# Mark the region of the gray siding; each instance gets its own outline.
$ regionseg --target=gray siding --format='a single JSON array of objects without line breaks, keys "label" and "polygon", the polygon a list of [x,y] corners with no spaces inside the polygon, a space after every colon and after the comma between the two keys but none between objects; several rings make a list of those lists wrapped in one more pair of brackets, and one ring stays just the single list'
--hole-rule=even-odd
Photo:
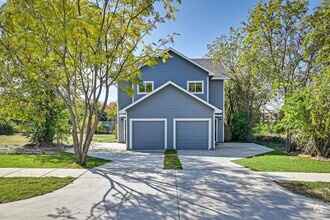
[{"label": "gray siding", "polygon": [[209,85],[209,103],[222,110],[223,108],[223,80],[210,80]]},{"label": "gray siding", "polygon": [[[167,136],[168,134],[167,144],[168,148],[173,148],[173,118],[211,118],[212,124],[211,128],[213,129],[213,117],[214,110],[199,101],[188,95],[171,85],[168,86],[159,91],[131,108],[127,110],[127,119],[136,118],[167,118]],[[129,140],[126,140],[127,146],[129,146]],[[150,136],[154,135],[151,130]],[[128,124],[128,134],[129,132],[129,122]],[[211,140],[214,140],[213,136]],[[213,143],[210,144],[213,146]]]},{"label": "gray siding", "polygon": [[124,137],[125,133],[124,128],[124,119],[125,118],[121,117],[118,116],[117,122],[118,128],[117,126],[118,132],[117,130],[118,134],[118,142],[121,143],[125,142]]},{"label": "gray siding", "polygon": [[[167,60],[164,64],[160,58],[158,64],[152,67],[145,66],[141,68],[142,77],[141,75],[142,81],[154,81],[154,89],[155,89],[167,82],[171,81],[175,83],[185,89],[187,89],[187,81],[192,81],[196,80],[200,81],[204,81],[204,94],[195,94],[199,97],[206,101],[207,101],[207,85],[208,73],[200,68],[172,52],[170,53],[172,57]],[[139,99],[145,95],[137,95],[137,87],[135,84],[134,89],[135,93],[134,97],[134,101]]]},{"label": "gray siding", "polygon": [[208,129],[209,125],[207,124],[210,122],[200,121],[193,122],[189,121],[177,121],[176,124],[176,149],[179,150],[208,150],[208,144],[209,138]]},{"label": "gray siding", "polygon": [[[132,99],[130,96],[123,92],[127,87],[131,87],[131,83],[121,83],[118,87],[117,91],[118,95],[118,111],[132,103]],[[118,128],[118,142],[124,142],[124,121],[122,117],[119,117],[119,113],[118,116],[117,120]]]},{"label": "gray siding", "polygon": [[129,88],[131,87],[131,83],[123,83],[118,86],[118,110],[120,110],[125,107],[132,103],[132,98],[124,92],[123,92],[127,87]]},{"label": "gray siding", "polygon": [[134,121],[133,124],[133,137],[132,135],[133,141],[133,150],[164,150],[164,144],[165,140],[164,133],[165,126],[163,121]]},{"label": "gray siding", "polygon": [[219,122],[218,127],[218,141],[216,142],[224,142],[224,126],[223,117],[221,116],[217,117],[219,116],[215,117],[218,118],[218,124]]},{"label": "gray siding", "polygon": [[[224,100],[223,91],[224,81],[222,80],[210,80],[209,85],[209,102],[216,107],[224,111]],[[224,140],[223,131],[224,121],[222,115],[220,118],[219,116],[218,135],[218,142],[223,142]]]}]

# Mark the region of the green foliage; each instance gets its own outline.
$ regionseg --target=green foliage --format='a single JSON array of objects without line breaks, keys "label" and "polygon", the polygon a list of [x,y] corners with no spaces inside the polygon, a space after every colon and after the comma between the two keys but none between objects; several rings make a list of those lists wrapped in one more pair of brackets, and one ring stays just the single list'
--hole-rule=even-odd
[{"label": "green foliage", "polygon": [[262,123],[256,124],[253,128],[253,135],[256,136],[280,136],[284,135],[284,130],[279,127],[277,122],[273,122],[271,123]]},{"label": "green foliage", "polygon": [[0,135],[12,135],[14,132],[14,130],[13,126],[6,122],[2,120],[0,120]]},{"label": "green foliage", "polygon": [[107,121],[117,121],[117,104],[116,102],[112,102],[108,104],[105,110],[105,111],[107,115]]},{"label": "green foliage", "polygon": [[[247,125],[245,125],[244,131],[234,130],[233,129],[234,139],[245,140],[251,140],[252,136],[252,126],[259,121],[258,114],[262,106],[264,106],[270,98],[272,94],[268,76],[259,65],[259,55],[256,51],[251,51],[251,45],[243,43],[246,36],[246,31],[243,29],[231,29],[228,37],[223,35],[208,46],[209,52],[207,56],[211,57],[215,63],[223,64],[231,79],[225,83],[226,107],[225,111],[227,121],[225,122],[234,129],[238,129],[236,124],[234,127],[232,120],[235,118],[237,124],[237,118],[240,112],[245,112]],[[244,134],[242,135],[238,135],[238,131]]]},{"label": "green foliage", "polygon": [[283,122],[283,126],[289,124],[295,131],[295,136],[300,142],[306,146],[313,146],[312,154],[314,151],[317,156],[330,156],[330,145],[329,141],[330,135],[330,82],[329,78],[322,81],[316,80],[315,84],[303,89],[302,91],[298,91],[291,96],[283,108],[285,115]]},{"label": "green foliage", "polygon": [[74,178],[70,177],[61,178],[55,177],[44,177],[40,178],[34,177],[0,177],[0,204],[3,203],[11,202],[46,194],[61,188],[73,182]]},{"label": "green foliage", "polygon": [[232,120],[232,126],[233,140],[238,141],[244,141],[244,142],[248,141],[248,121],[245,112],[237,112],[239,113],[235,113]]},{"label": "green foliage", "polygon": [[99,134],[108,134],[110,133],[107,125],[105,125],[101,122],[99,122],[99,124],[97,126],[96,132],[94,133]]},{"label": "green foliage", "polygon": [[310,147],[309,151],[316,156],[330,157],[330,73],[330,67],[329,63],[330,57],[328,52],[330,47],[330,37],[327,31],[330,27],[330,8],[329,2],[325,1],[317,8],[314,14],[308,17],[309,22],[313,23],[313,29],[308,35],[305,41],[304,47],[305,51],[304,57],[315,56],[314,66],[317,71],[317,74],[312,74],[308,84],[292,93],[291,97],[288,98],[283,108],[285,115],[282,126],[288,128],[288,124],[291,127],[295,136],[303,146]]},{"label": "green foliage", "polygon": [[0,75],[0,81],[4,82],[9,80],[13,83],[6,83],[0,84],[2,92],[0,95],[1,100],[0,103],[0,115],[8,120],[14,120],[18,122],[17,125],[20,131],[24,131],[31,142],[36,143],[46,142],[51,144],[55,141],[60,142],[66,140],[69,132],[69,115],[63,102],[56,96],[54,92],[42,86],[42,84],[38,83],[34,80],[24,80],[22,77],[19,84],[16,83],[17,75],[13,74],[8,74],[6,75]]},{"label": "green foliage", "polygon": [[[330,67],[329,63],[330,57],[329,53],[330,47],[330,1],[324,0],[317,8],[313,14],[309,14],[308,1],[302,0],[289,1],[279,0],[270,0],[268,1],[259,1],[249,14],[247,22],[243,23],[242,29],[235,30],[231,29],[230,36],[222,36],[208,46],[210,56],[215,62],[223,64],[227,70],[231,79],[226,85],[226,113],[227,123],[232,126],[233,133],[235,140],[249,140],[252,132],[259,133],[266,133],[270,136],[286,132],[286,142],[287,150],[294,150],[291,144],[292,140],[298,141],[299,145],[305,148],[306,152],[319,156],[330,157],[330,105],[330,87]],[[270,127],[257,125],[259,121],[258,115],[262,106],[266,107],[268,101],[279,101],[283,108],[284,117]]]},{"label": "green foliage", "polygon": [[[119,84],[123,82],[135,82],[139,80],[141,74],[139,68],[145,65],[153,65],[157,56],[165,60],[170,56],[162,50],[166,44],[173,43],[173,36],[161,39],[157,43],[153,42],[148,44],[143,40],[146,36],[150,35],[159,23],[163,23],[168,20],[175,20],[174,14],[178,11],[172,6],[173,0],[155,1],[154,0],[134,1],[120,0],[100,1],[78,0],[70,1],[54,0],[46,3],[41,0],[29,1],[11,0],[6,2],[0,10],[0,45],[1,57],[12,71],[21,73],[20,77],[34,80],[53,91],[63,102],[70,116],[73,143],[77,156],[77,162],[82,165],[86,163],[86,156],[98,123],[104,112],[109,99],[110,87],[115,84]],[[157,11],[154,4],[160,4],[165,10]],[[102,93],[105,94],[104,101],[100,106],[99,104]]]}]

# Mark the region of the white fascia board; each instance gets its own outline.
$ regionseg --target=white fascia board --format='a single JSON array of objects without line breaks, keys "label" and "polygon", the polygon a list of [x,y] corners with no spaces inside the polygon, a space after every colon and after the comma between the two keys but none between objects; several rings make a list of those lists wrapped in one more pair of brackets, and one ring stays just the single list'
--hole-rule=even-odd
[{"label": "white fascia board", "polygon": [[131,104],[119,111],[120,114],[125,114],[128,109],[141,102],[145,99],[151,96],[159,91],[169,85],[171,85],[182,91],[192,97],[206,105],[215,110],[215,113],[217,113],[221,114],[222,112],[223,111],[219,109],[207,102],[200,98],[195,95],[194,95],[189,92],[171,81],[169,81],[164,84],[156,89],[152,92],[144,96],[135,102]]},{"label": "white fascia board", "polygon": [[212,78],[210,79],[212,80],[230,80],[230,77],[214,77]]}]

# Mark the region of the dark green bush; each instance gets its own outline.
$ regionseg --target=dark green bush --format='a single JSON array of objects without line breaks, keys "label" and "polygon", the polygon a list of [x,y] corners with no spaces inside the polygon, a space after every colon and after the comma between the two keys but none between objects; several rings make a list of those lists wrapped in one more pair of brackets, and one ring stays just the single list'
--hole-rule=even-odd
[{"label": "dark green bush", "polygon": [[102,122],[99,122],[97,126],[96,132],[94,133],[99,134],[109,134],[110,132],[108,126],[103,124]]},{"label": "dark green bush", "polygon": [[245,112],[237,112],[239,113],[235,113],[232,120],[232,131],[233,141],[241,141],[245,142],[248,141],[248,120],[246,116]]},{"label": "dark green bush", "polygon": [[9,124],[3,121],[0,121],[0,135],[10,135],[14,133],[14,128]]}]

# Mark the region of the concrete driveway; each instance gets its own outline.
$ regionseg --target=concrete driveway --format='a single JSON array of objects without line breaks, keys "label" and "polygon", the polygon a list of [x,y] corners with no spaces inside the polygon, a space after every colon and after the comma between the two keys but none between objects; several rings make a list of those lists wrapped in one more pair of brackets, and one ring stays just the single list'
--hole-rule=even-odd
[{"label": "concrete driveway", "polygon": [[0,205],[0,219],[266,219],[330,219],[330,210],[329,205],[290,192],[276,185],[266,177],[230,162],[234,158],[240,158],[269,151],[269,149],[253,144],[241,144],[223,145],[214,151],[180,151],[179,155],[185,169],[181,171],[169,171],[163,170],[163,154],[159,152],[126,152],[123,145],[117,144],[109,145],[95,145],[91,151],[92,155],[114,160],[113,162],[87,172],[67,187],[45,195],[21,201]]}]

